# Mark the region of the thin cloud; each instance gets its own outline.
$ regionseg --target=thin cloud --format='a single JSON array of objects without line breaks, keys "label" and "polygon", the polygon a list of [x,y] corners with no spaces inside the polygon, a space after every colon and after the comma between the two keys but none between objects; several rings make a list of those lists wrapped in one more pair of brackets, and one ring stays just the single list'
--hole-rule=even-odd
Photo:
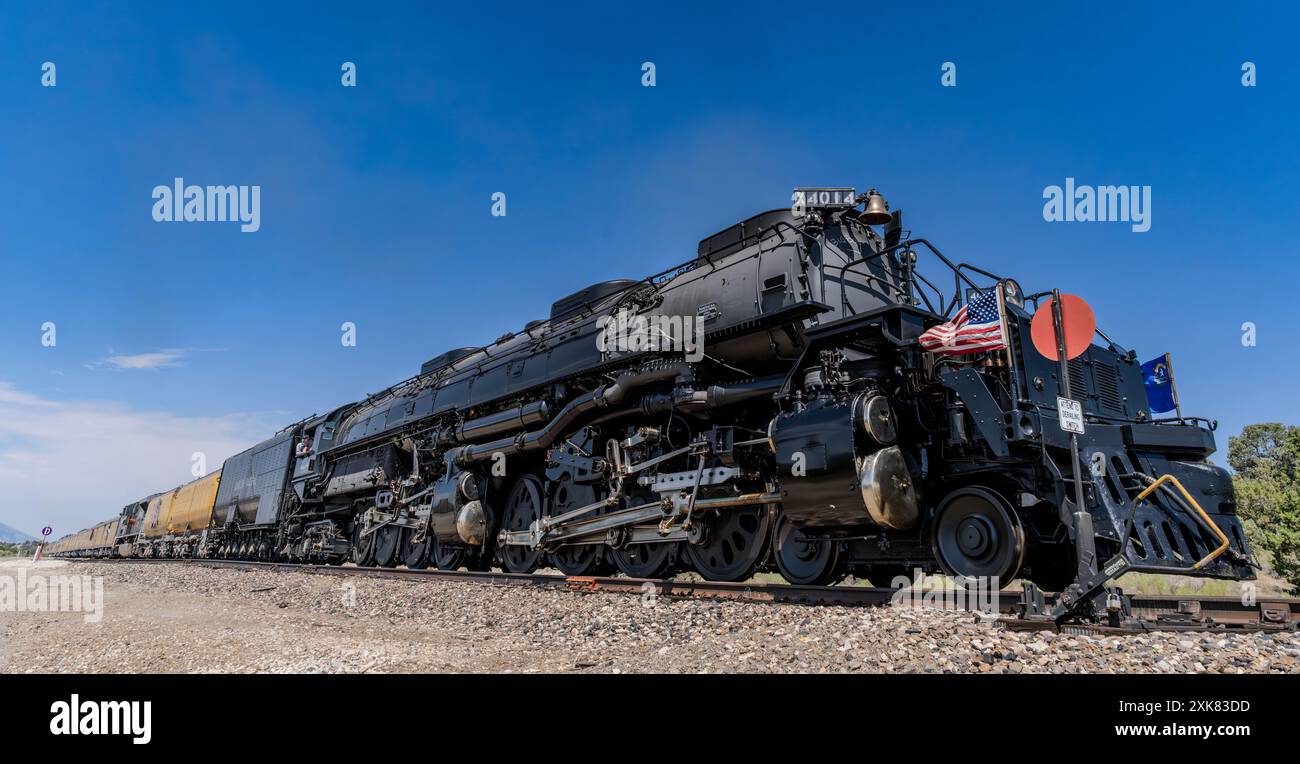
[{"label": "thin cloud", "polygon": [[19,390],[9,383],[0,382],[0,497],[0,521],[18,527],[54,526],[57,537],[114,516],[128,502],[192,480],[193,455],[201,452],[208,472],[220,467],[225,458],[244,449],[273,432],[274,427],[261,421],[263,415],[238,414],[210,417],[189,417],[166,412],[138,410],[122,403],[110,401],[54,401]]},{"label": "thin cloud", "polygon": [[163,368],[184,366],[185,359],[199,352],[220,352],[222,348],[201,349],[187,348],[169,348],[138,354],[117,354],[110,348],[106,358],[86,363],[84,367],[94,370],[106,368],[119,371],[148,370],[155,370]]},{"label": "thin cloud", "polygon": [[155,352],[132,355],[114,355],[106,359],[107,363],[117,369],[155,369],[165,367],[182,365],[181,360],[187,353],[182,350],[163,350]]}]

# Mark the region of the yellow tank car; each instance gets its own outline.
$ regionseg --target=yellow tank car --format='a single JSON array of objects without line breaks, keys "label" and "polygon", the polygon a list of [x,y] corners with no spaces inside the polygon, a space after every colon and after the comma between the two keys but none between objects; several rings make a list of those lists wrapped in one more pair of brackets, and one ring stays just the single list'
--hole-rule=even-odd
[{"label": "yellow tank car", "polygon": [[84,529],[73,536],[70,545],[70,551],[80,554],[89,547],[91,533],[93,529]]},{"label": "yellow tank car", "polygon": [[177,489],[166,524],[167,534],[183,534],[208,528],[211,520],[213,507],[222,471],[219,469],[212,473],[189,483]]},{"label": "yellow tank car", "polygon": [[96,525],[93,532],[91,545],[93,549],[100,549],[108,546],[111,542],[110,536],[111,530],[111,522],[103,522]]},{"label": "yellow tank car", "polygon": [[100,556],[111,546],[116,525],[116,521],[107,521],[95,525],[91,530],[88,546],[88,549],[93,556]]},{"label": "yellow tank car", "polygon": [[102,546],[106,549],[104,553],[108,556],[114,556],[116,552],[116,540],[119,523],[119,519],[115,518],[107,524],[106,533]]},{"label": "yellow tank car", "polygon": [[143,525],[143,537],[154,540],[167,534],[168,520],[174,499],[179,489],[175,489],[155,496],[149,502]]}]

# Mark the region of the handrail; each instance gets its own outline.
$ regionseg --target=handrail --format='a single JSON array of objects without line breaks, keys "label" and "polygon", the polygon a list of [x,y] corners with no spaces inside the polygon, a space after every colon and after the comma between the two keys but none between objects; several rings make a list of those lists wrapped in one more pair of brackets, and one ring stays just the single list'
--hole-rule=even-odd
[{"label": "handrail", "polygon": [[[941,290],[914,270],[914,263],[910,262],[904,263],[903,274],[907,297],[912,298],[912,287],[917,279],[931,287],[942,301],[943,312],[939,315],[947,317],[955,307],[961,304],[963,282],[981,293],[988,289],[978,285],[962,271],[970,270],[998,281],[1003,280],[997,275],[967,263],[955,264],[927,239],[909,239],[865,256],[847,261],[838,266],[827,266],[823,267],[822,286],[824,295],[827,272],[838,269],[841,293],[841,308],[847,312],[851,310],[844,287],[844,276],[850,267],[891,254],[899,250],[909,250],[917,246],[924,246],[943,262],[954,273],[954,292],[951,304],[943,300]],[[924,292],[919,292],[932,312],[936,312]]]},{"label": "handrail", "polygon": [[1229,539],[1217,525],[1209,517],[1201,507],[1176,478],[1170,473],[1166,473],[1153,482],[1136,497],[1135,503],[1144,500],[1152,493],[1166,483],[1172,483],[1178,490],[1189,505],[1199,514],[1201,519],[1218,535],[1221,541],[1220,546],[1193,565],[1193,569],[1200,569],[1214,559],[1220,556],[1230,545]]}]

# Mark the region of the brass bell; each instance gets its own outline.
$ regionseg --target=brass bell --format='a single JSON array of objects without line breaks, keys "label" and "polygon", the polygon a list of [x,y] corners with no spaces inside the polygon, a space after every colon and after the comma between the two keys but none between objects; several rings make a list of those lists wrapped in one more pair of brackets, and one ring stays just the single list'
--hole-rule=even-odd
[{"label": "brass bell", "polygon": [[891,218],[886,200],[874,189],[870,189],[864,211],[859,216],[860,221],[867,225],[882,225],[889,222]]}]

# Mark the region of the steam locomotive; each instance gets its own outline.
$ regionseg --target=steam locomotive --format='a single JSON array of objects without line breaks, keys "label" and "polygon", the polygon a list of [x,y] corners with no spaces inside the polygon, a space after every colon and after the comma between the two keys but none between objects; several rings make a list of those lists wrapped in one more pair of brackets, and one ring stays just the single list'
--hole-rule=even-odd
[{"label": "steam locomotive", "polygon": [[[449,350],[424,363],[418,374],[375,395],[298,422],[229,460],[202,490],[181,488],[127,505],[99,545],[65,539],[53,553],[210,557],[524,571],[551,565],[572,576],[616,571],[643,579],[692,570],[708,580],[738,581],[768,569],[797,584],[829,584],[851,574],[883,585],[914,569],[1005,582],[1018,578],[1083,599],[1123,569],[1243,580],[1253,578],[1251,553],[1235,512],[1231,476],[1206,460],[1215,447],[1210,421],[1152,417],[1135,355],[1102,335],[1068,363],[1039,353],[1030,341],[1030,322],[1047,293],[1026,295],[1015,281],[947,258],[927,240],[911,237],[880,195],[845,189],[800,189],[791,208],[764,212],[703,239],[691,261],[644,279],[599,282],[553,303],[549,315],[484,346]],[[1001,346],[960,356],[931,352],[918,339],[994,289],[1003,315]],[[1064,431],[1057,401],[1063,389],[1081,406],[1086,431]]]}]

